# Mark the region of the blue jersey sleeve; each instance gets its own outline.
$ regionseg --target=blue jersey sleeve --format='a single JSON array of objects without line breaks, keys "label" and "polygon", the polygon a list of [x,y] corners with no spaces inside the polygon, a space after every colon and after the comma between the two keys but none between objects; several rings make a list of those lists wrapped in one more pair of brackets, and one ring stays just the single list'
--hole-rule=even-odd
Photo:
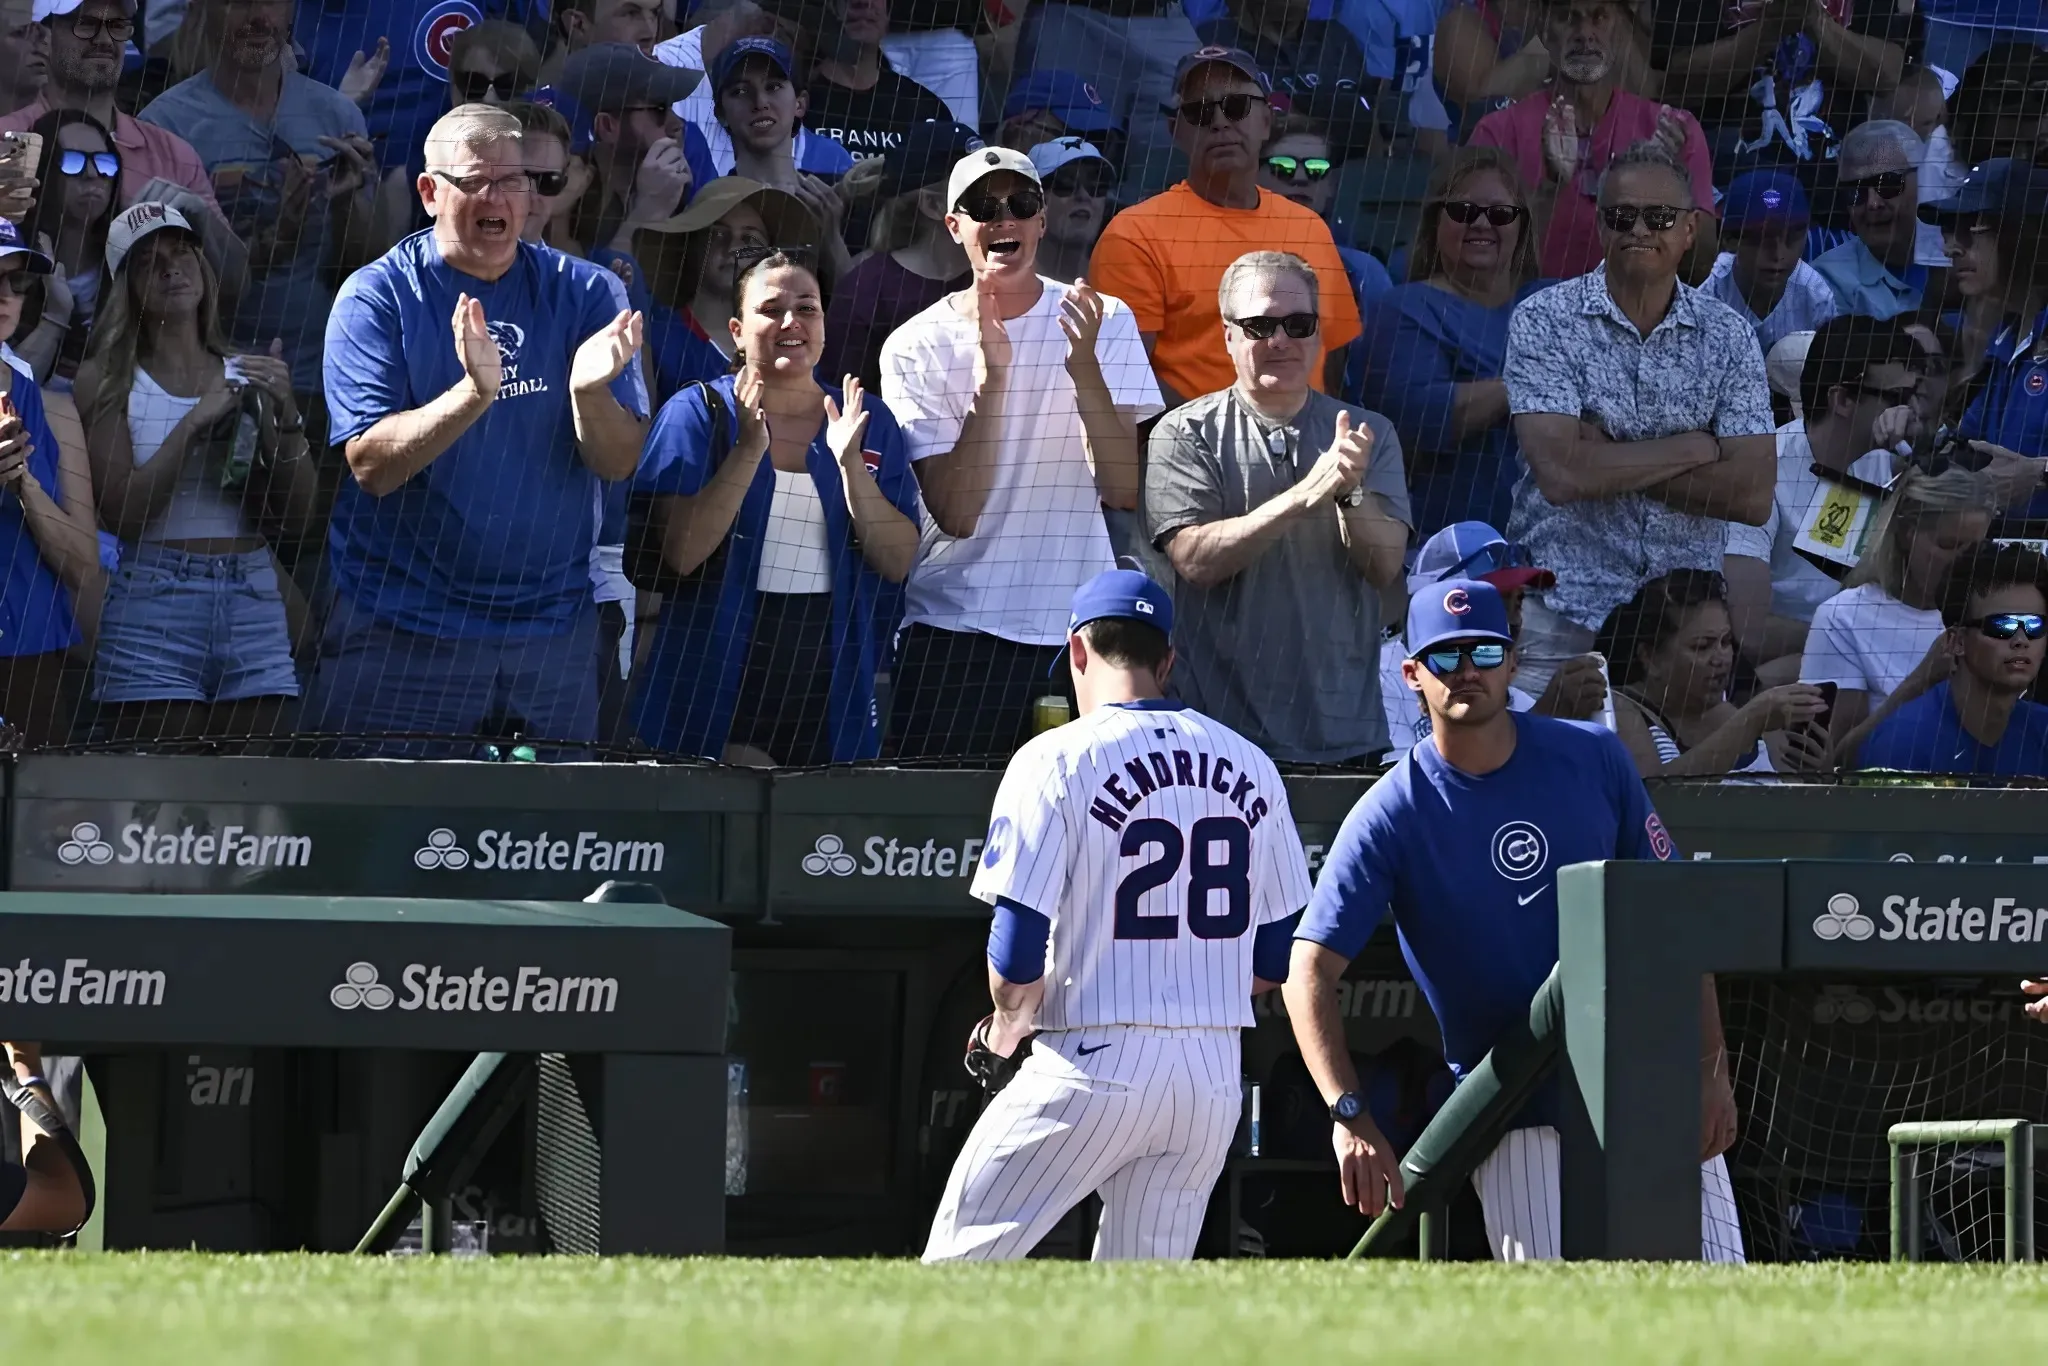
[{"label": "blue jersey sleeve", "polygon": [[1616,858],[1668,861],[1678,857],[1675,845],[1654,808],[1646,787],[1630,755],[1618,736],[1604,732],[1606,758],[1611,771],[1619,818]]},{"label": "blue jersey sleeve", "polygon": [[[693,384],[679,391],[663,405],[650,430],[633,483],[634,492],[689,497],[699,493],[716,469],[711,457],[710,413],[701,389]],[[730,392],[721,391],[721,396],[730,404]],[[728,450],[732,432],[728,431]]]},{"label": "blue jersey sleeve", "polygon": [[357,273],[345,283],[329,315],[324,344],[323,367],[325,395],[330,414],[329,442],[338,445],[359,436],[385,417],[409,408],[409,383],[399,307],[388,286],[384,272],[373,266]]},{"label": "blue jersey sleeve", "polygon": [[1382,793],[1393,780],[1391,775],[1373,787],[1349,813],[1323,865],[1308,906],[1294,937],[1318,943],[1347,959],[1355,958],[1387,915],[1396,886],[1398,853]]}]

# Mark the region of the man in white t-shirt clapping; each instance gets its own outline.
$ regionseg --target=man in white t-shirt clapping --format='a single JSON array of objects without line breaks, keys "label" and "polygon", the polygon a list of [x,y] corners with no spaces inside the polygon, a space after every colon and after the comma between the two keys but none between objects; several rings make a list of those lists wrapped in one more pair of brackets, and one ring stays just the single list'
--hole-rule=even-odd
[{"label": "man in white t-shirt clapping", "polygon": [[891,753],[902,759],[1006,757],[1029,733],[1034,698],[1063,688],[1047,676],[1065,643],[1067,604],[1077,587],[1114,565],[1102,508],[1135,509],[1141,480],[1136,425],[1162,411],[1162,402],[1130,308],[1078,281],[1070,288],[1035,272],[1036,249],[1045,230],[1043,189],[1030,158],[1012,149],[982,148],[961,159],[948,178],[946,225],[968,254],[974,282],[912,317],[888,337],[881,354],[883,396],[903,426],[927,511],[919,560],[908,582],[906,611],[894,667]]}]

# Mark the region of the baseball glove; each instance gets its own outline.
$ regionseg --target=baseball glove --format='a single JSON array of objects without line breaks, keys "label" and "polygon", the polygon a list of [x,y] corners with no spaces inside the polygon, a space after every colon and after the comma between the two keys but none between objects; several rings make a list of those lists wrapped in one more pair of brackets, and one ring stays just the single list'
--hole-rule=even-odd
[{"label": "baseball glove", "polygon": [[988,1096],[993,1097],[1010,1082],[1031,1052],[1033,1036],[1027,1036],[1008,1058],[996,1053],[988,1043],[988,1032],[994,1022],[991,1014],[978,1022],[970,1032],[964,1063],[965,1069]]}]

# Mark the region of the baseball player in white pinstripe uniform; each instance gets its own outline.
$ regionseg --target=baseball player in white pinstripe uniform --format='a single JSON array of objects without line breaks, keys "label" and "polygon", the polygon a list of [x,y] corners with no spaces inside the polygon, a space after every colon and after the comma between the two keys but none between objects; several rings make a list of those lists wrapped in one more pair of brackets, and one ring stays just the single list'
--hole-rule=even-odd
[{"label": "baseball player in white pinstripe uniform", "polygon": [[1293,930],[1312,887],[1279,774],[1263,752],[1227,727],[1164,698],[1173,605],[1165,590],[1134,570],[1100,574],[1076,593],[1070,618],[1070,661],[1080,718],[1034,739],[1014,756],[1000,787],[973,893],[996,907],[988,951],[994,1014],[977,1035],[1003,1058],[1030,1044],[1017,1072],[979,1118],[953,1168],[923,1257],[926,1261],[1023,1258],[1078,1201],[1099,1192],[1103,1205],[1094,1258],[1189,1258],[1241,1112],[1239,1031],[1254,1024],[1250,998],[1284,979]]}]

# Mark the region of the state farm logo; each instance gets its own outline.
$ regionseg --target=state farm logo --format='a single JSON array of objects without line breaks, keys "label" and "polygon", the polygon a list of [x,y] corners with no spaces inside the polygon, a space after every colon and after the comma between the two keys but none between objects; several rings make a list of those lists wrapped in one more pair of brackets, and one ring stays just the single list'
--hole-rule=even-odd
[{"label": "state farm logo", "polygon": [[1869,939],[1875,931],[1874,923],[1862,913],[1858,899],[1849,893],[1839,893],[1829,898],[1826,912],[1814,920],[1812,927],[1814,934],[1825,942],[1844,938],[1859,942]]},{"label": "state farm logo", "polygon": [[96,866],[103,866],[111,862],[114,852],[112,846],[102,839],[100,827],[93,822],[80,822],[72,828],[69,839],[60,845],[57,854],[59,861],[68,866],[76,866],[86,863]]},{"label": "state farm logo", "polygon": [[381,982],[379,968],[365,960],[350,964],[329,993],[330,1003],[338,1009],[382,1011],[395,1006],[402,1011],[521,1013],[615,1013],[619,989],[616,977],[549,976],[538,966],[521,966],[508,975],[492,974],[480,965],[469,970],[409,962],[399,974],[402,996]]},{"label": "state farm logo", "polygon": [[845,851],[843,839],[834,834],[823,834],[816,840],[813,851],[802,858],[802,870],[811,877],[829,875],[844,877],[852,875],[857,867],[857,860]]},{"label": "state farm logo", "polygon": [[446,869],[453,871],[467,868],[471,859],[468,851],[460,847],[456,833],[451,829],[443,827],[429,832],[423,847],[415,851],[413,858],[415,865],[423,870]]},{"label": "state farm logo", "polygon": [[600,832],[585,830],[555,838],[546,829],[530,836],[508,830],[486,829],[476,832],[473,851],[465,846],[455,829],[440,827],[430,831],[412,857],[416,867],[426,871],[540,871],[616,873],[620,872],[647,873],[662,871],[665,863],[665,842],[606,838]]},{"label": "state farm logo", "polygon": [[345,969],[342,982],[331,989],[329,995],[330,1001],[337,1009],[350,1010],[362,1007],[377,1011],[385,1010],[395,1001],[392,989],[379,981],[378,969],[370,963],[358,961]]}]

